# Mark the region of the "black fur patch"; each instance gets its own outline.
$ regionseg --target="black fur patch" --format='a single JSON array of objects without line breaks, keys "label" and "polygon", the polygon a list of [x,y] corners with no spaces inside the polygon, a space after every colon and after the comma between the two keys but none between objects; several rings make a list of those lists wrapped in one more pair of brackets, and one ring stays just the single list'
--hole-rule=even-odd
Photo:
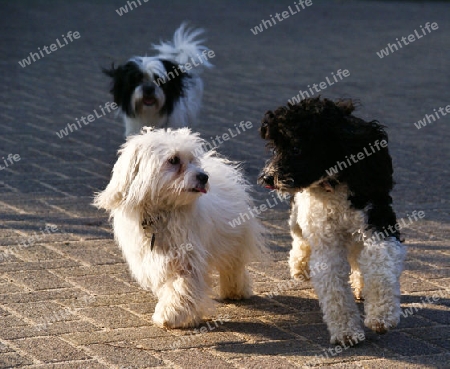
[{"label": "black fur patch", "polygon": [[113,78],[112,86],[110,91],[114,98],[114,102],[124,111],[126,115],[132,117],[135,115],[134,110],[131,104],[131,98],[136,88],[143,82],[144,74],[140,69],[138,64],[132,61],[130,61],[125,64],[115,68],[113,63],[112,68],[101,70],[107,75]]},{"label": "black fur patch", "polygon": [[[297,104],[279,107],[274,112],[270,111],[266,112],[260,129],[261,137],[268,141],[268,147],[274,149],[274,154],[265,167],[259,181],[264,182],[264,176],[273,176],[278,189],[292,188],[301,190],[322,179],[336,181],[347,184],[351,193],[349,199],[354,207],[358,209],[368,208],[368,226],[377,231],[383,231],[383,227],[394,226],[397,219],[391,205],[392,199],[389,194],[394,186],[392,161],[387,147],[372,152],[370,146],[377,141],[388,140],[384,127],[376,121],[367,122],[352,115],[354,104],[349,100],[335,102],[318,97],[303,100]],[[331,176],[326,172],[332,167],[336,167],[337,161],[346,162],[350,155],[356,156],[359,152],[368,153],[365,158],[351,164]],[[399,239],[399,231],[390,233]]]},{"label": "black fur patch", "polygon": [[163,90],[165,95],[165,103],[160,112],[161,115],[165,114],[170,115],[173,111],[180,98],[184,96],[185,90],[187,87],[187,81],[191,76],[187,73],[183,73],[180,69],[178,65],[170,61],[166,60],[161,60],[166,70],[167,76],[155,76],[155,81],[159,78],[163,79],[165,82],[160,84],[160,86]]}]

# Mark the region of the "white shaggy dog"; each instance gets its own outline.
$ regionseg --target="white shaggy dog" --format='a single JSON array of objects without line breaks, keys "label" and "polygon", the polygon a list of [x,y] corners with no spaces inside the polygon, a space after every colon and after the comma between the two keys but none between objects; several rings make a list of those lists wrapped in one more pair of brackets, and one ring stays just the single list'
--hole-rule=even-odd
[{"label": "white shaggy dog", "polygon": [[177,130],[150,130],[140,135],[130,136],[119,152],[119,157],[114,167],[111,181],[103,192],[97,194],[94,203],[97,207],[108,210],[113,221],[115,238],[123,252],[134,277],[143,288],[152,290],[158,299],[153,318],[155,325],[171,328],[197,326],[213,306],[209,274],[215,268],[220,274],[220,297],[224,299],[239,299],[251,297],[252,291],[246,264],[259,258],[263,246],[262,227],[255,217],[236,227],[232,220],[245,212],[253,205],[247,190],[248,186],[236,164],[219,157],[213,152],[205,153],[202,146],[205,142],[187,128]]}]

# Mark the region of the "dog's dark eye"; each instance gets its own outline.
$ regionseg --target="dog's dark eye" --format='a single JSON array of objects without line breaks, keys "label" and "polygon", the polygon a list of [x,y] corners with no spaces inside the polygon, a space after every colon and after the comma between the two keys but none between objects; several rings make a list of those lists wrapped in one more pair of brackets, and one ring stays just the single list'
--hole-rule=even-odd
[{"label": "dog's dark eye", "polygon": [[178,165],[180,162],[180,158],[177,156],[176,156],[169,158],[168,161],[171,165]]},{"label": "dog's dark eye", "polygon": [[292,149],[292,153],[295,155],[300,155],[301,153],[301,149],[297,147],[295,147]]}]

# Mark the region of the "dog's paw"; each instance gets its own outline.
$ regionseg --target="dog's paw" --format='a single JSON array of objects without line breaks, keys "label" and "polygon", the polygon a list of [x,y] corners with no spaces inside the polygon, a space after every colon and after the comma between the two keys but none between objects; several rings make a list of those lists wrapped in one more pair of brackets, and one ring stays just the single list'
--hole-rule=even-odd
[{"label": "dog's paw", "polygon": [[152,319],[155,325],[161,328],[173,329],[178,328],[190,328],[198,326],[203,320],[198,317],[193,317],[189,318],[184,314],[173,314],[169,317],[164,314],[160,314],[154,313]]},{"label": "dog's paw", "polygon": [[330,343],[334,345],[350,346],[354,346],[360,343],[365,340],[365,336],[363,330],[355,332],[347,333],[343,333],[331,336]]},{"label": "dog's paw", "polygon": [[152,320],[155,325],[161,328],[169,328],[167,319],[163,318],[165,317],[161,315],[163,314],[158,314],[155,312],[152,317]]},{"label": "dog's paw", "polygon": [[225,300],[238,300],[249,299],[252,295],[251,291],[249,292],[243,292],[239,293],[235,292],[230,292],[223,294],[222,292],[220,295],[220,299]]},{"label": "dog's paw", "polygon": [[364,301],[364,297],[361,289],[356,289],[353,291],[355,299],[359,301]]},{"label": "dog's paw", "polygon": [[389,330],[394,327],[398,324],[398,320],[394,319],[393,320],[381,319],[366,318],[364,322],[365,326],[372,330],[373,331],[379,334],[384,334]]},{"label": "dog's paw", "polygon": [[242,265],[233,269],[232,268],[220,271],[220,299],[227,300],[237,300],[248,299],[253,295],[251,283],[248,273]]},{"label": "dog's paw", "polygon": [[300,279],[303,281],[309,281],[310,279],[309,271],[307,270],[291,270],[291,278],[296,279]]},{"label": "dog's paw", "polygon": [[225,286],[221,285],[220,295],[220,299],[227,300],[239,300],[248,299],[254,294],[250,285],[247,280],[244,287],[240,288],[239,289],[234,286],[230,285]]},{"label": "dog's paw", "polygon": [[152,317],[154,324],[162,328],[167,328],[171,329],[178,328],[189,328],[198,326],[202,321],[201,317],[193,311],[188,309],[184,309],[179,306],[169,306],[158,303],[156,306],[155,311]]},{"label": "dog's paw", "polygon": [[290,272],[291,278],[300,279],[304,281],[306,281],[310,280],[310,270],[307,262],[297,262],[290,260],[289,264],[290,266]]}]

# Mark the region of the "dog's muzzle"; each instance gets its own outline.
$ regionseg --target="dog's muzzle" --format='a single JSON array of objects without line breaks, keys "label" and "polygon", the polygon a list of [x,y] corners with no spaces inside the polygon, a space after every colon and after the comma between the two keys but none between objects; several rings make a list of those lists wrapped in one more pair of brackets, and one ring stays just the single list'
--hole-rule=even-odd
[{"label": "dog's muzzle", "polygon": [[199,184],[204,185],[208,182],[209,176],[206,174],[201,172],[197,174],[196,179],[198,180]]},{"label": "dog's muzzle", "polygon": [[147,106],[151,106],[155,104],[157,101],[156,97],[155,96],[155,86],[151,85],[145,85],[142,87],[143,95],[143,104]]},{"label": "dog's muzzle", "polygon": [[271,189],[275,189],[275,180],[274,176],[266,174],[262,174],[259,178],[258,181],[260,184],[267,188]]},{"label": "dog's muzzle", "polygon": [[196,174],[196,180],[197,182],[196,187],[191,189],[191,192],[196,192],[207,193],[207,185],[209,177],[206,173],[200,172]]}]

